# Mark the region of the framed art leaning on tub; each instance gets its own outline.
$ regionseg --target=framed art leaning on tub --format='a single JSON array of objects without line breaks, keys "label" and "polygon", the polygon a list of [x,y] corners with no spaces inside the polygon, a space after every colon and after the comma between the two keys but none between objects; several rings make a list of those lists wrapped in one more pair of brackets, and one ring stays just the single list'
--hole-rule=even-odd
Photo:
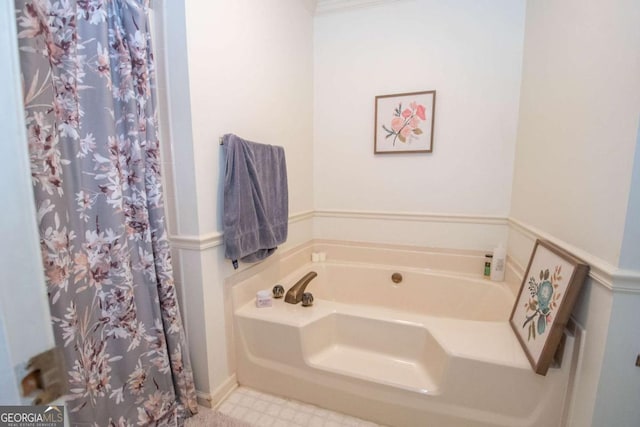
[{"label": "framed art leaning on tub", "polygon": [[433,149],[433,140],[435,101],[436,91],[428,91],[375,96],[374,154],[415,153],[431,153]]},{"label": "framed art leaning on tub", "polygon": [[585,263],[562,249],[547,241],[537,239],[510,318],[510,324],[522,346],[536,374],[546,375],[562,337],[566,325],[580,290],[588,274],[589,266]]}]

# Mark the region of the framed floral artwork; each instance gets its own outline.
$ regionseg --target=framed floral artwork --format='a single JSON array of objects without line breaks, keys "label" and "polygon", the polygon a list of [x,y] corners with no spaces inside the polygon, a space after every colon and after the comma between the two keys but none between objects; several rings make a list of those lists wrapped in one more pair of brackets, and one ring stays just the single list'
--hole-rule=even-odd
[{"label": "framed floral artwork", "polygon": [[376,96],[375,103],[374,146],[374,154],[413,153],[431,153],[433,149],[433,134],[436,91],[428,91]]},{"label": "framed floral artwork", "polygon": [[582,261],[548,241],[537,240],[527,267],[520,290],[510,317],[510,325],[522,346],[536,374],[546,375],[559,345],[566,325],[580,290],[588,274],[589,266]]}]

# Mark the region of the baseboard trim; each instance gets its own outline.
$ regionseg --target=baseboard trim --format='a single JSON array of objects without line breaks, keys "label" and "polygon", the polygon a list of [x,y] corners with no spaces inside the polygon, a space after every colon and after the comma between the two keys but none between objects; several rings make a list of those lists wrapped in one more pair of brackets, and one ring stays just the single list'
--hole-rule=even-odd
[{"label": "baseboard trim", "polygon": [[215,409],[238,387],[236,374],[233,374],[228,378],[215,390],[211,393],[200,391],[196,391],[197,400],[199,405],[210,408]]},{"label": "baseboard trim", "polygon": [[214,409],[218,408],[223,401],[239,386],[235,372],[217,388],[211,395],[211,404]]},{"label": "baseboard trim", "polygon": [[211,395],[208,393],[196,390],[196,396],[198,405],[204,407],[211,408]]}]

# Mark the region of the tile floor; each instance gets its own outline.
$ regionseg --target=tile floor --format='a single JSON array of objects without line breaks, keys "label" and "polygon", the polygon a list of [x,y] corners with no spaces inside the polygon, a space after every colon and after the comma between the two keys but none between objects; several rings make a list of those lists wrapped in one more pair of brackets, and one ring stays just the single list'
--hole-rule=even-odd
[{"label": "tile floor", "polygon": [[267,394],[245,387],[239,387],[231,393],[227,399],[218,407],[219,411],[234,418],[242,420],[255,426],[264,427],[379,427],[379,425],[368,421],[331,411],[312,405]]}]

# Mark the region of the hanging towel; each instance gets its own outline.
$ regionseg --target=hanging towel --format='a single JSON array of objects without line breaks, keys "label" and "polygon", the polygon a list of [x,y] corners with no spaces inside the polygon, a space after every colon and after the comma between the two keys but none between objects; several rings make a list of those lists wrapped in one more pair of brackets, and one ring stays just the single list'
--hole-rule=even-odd
[{"label": "hanging towel", "polygon": [[283,147],[262,144],[247,141],[233,134],[226,134],[223,139],[227,157],[224,190],[224,207],[223,212],[225,257],[233,261],[234,268],[237,268],[237,259],[246,262],[256,262],[264,259],[273,253],[279,245],[286,241],[288,230],[288,189],[285,156]]}]

